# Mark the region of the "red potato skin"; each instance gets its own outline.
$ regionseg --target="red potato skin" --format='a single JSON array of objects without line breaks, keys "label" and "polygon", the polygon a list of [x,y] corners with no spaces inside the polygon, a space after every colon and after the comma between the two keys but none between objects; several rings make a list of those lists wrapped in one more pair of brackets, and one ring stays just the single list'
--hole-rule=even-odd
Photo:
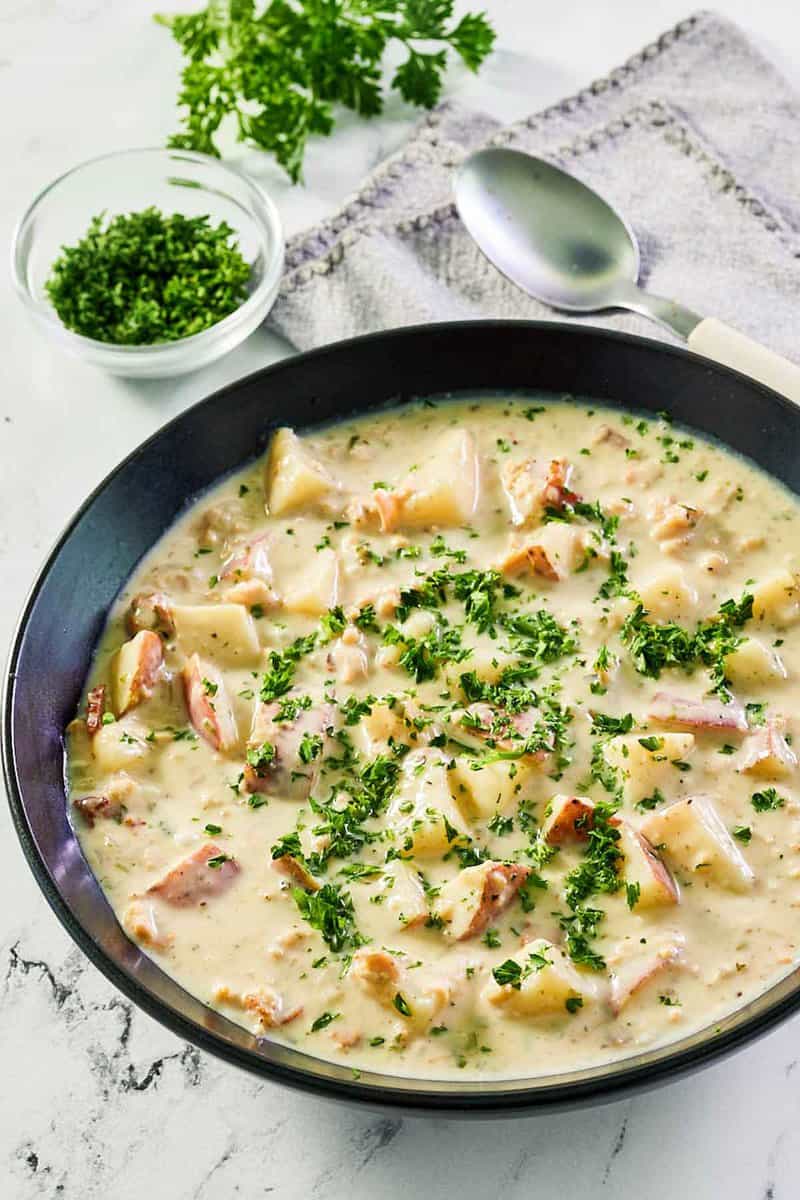
[{"label": "red potato skin", "polygon": [[611,978],[609,998],[609,1005],[614,1016],[618,1016],[630,999],[655,976],[662,971],[674,965],[680,956],[680,949],[676,946],[673,952],[666,956],[655,956],[643,962],[640,974],[636,978],[628,987],[623,987],[615,973]]},{"label": "red potato skin", "polygon": [[[480,739],[492,739],[494,745],[501,750],[512,750],[517,748],[519,744],[511,734],[511,729],[522,738],[528,738],[534,730],[539,719],[539,712],[532,708],[520,713],[507,717],[507,724],[503,727],[509,730],[509,736],[491,733],[494,720],[505,715],[502,710],[494,709],[488,704],[479,702],[470,706],[467,710],[481,721],[481,727],[471,728],[470,732]],[[539,750],[525,757],[541,763],[549,755],[547,750]]]},{"label": "red potato skin", "polygon": [[253,538],[233,552],[224,563],[222,574],[223,579],[243,580],[257,578],[267,583],[272,583],[273,573],[269,557],[270,534],[262,534]]},{"label": "red potato skin", "polygon": [[486,874],[480,903],[470,924],[457,940],[462,941],[482,934],[490,923],[509,906],[530,873],[530,868],[518,864],[494,863]]},{"label": "red potato skin", "polygon": [[589,832],[593,826],[594,812],[594,805],[576,797],[570,797],[561,809],[553,823],[547,831],[546,840],[550,845],[561,845],[567,842],[575,841],[584,842],[588,840]]},{"label": "red potato skin", "polygon": [[790,748],[782,733],[783,722],[770,718],[764,727],[757,730],[743,741],[737,765],[737,770],[747,772],[765,758],[772,758],[784,765],[789,771],[797,767],[797,757]]},{"label": "red potato skin", "polygon": [[325,731],[333,722],[333,709],[324,703],[299,712],[293,722],[275,722],[280,707],[279,703],[258,701],[256,708],[248,749],[256,749],[266,741],[274,746],[275,756],[271,763],[257,770],[247,762],[244,768],[244,786],[247,791],[273,795],[281,794],[296,799],[306,799],[314,787],[319,774],[321,755],[305,765],[299,760],[298,751],[304,734],[321,735],[325,740]]},{"label": "red potato skin", "polygon": [[[644,853],[650,870],[663,894],[665,902],[677,904],[680,899],[679,890],[670,872],[647,838],[633,829],[633,834]],[[612,818],[612,823],[621,824],[618,820]]]},{"label": "red potato skin", "polygon": [[163,648],[161,640],[156,633],[149,630],[142,630],[136,635],[139,639],[138,646],[138,655],[135,672],[131,681],[129,690],[132,698],[125,711],[133,707],[151,695],[163,663]]},{"label": "red potato skin", "polygon": [[106,706],[106,685],[99,685],[90,690],[87,695],[86,718],[86,730],[89,736],[93,737],[101,728]]},{"label": "red potato skin", "polygon": [[230,749],[236,742],[235,730],[228,728],[233,719],[227,711],[228,703],[220,683],[218,691],[214,697],[209,696],[204,689],[203,681],[207,670],[197,655],[193,655],[184,666],[182,674],[185,698],[191,724],[199,735],[215,750],[222,751]]},{"label": "red potato skin", "polygon": [[692,729],[727,730],[745,733],[749,730],[744,708],[738,701],[732,700],[727,704],[717,701],[696,701],[664,692],[657,692],[649,704],[648,715],[651,719],[682,728]]},{"label": "red potato skin", "polygon": [[204,843],[190,855],[175,866],[160,880],[147,889],[147,894],[154,895],[176,907],[191,907],[204,903],[210,898],[221,895],[228,889],[240,872],[240,867],[234,859],[228,859],[216,868],[208,866],[209,860],[219,856],[223,853],[217,844],[209,841]]}]

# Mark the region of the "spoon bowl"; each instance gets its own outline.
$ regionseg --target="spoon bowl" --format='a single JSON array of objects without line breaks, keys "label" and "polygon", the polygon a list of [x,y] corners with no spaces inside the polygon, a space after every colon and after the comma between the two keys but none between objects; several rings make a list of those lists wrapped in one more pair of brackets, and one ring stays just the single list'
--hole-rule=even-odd
[{"label": "spoon bowl", "polygon": [[597,193],[552,164],[514,150],[495,148],[479,151],[468,158],[458,172],[455,185],[457,207],[464,224],[486,256],[515,284],[557,310],[579,312],[594,311],[621,303],[638,279],[640,263],[635,237],[625,222]]}]

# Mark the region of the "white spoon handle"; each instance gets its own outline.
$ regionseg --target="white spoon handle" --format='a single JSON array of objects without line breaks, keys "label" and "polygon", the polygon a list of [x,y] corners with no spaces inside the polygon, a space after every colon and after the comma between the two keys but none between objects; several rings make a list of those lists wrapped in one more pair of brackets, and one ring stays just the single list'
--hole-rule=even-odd
[{"label": "white spoon handle", "polygon": [[689,349],[739,371],[770,387],[800,405],[800,367],[754,341],[715,318],[705,318],[690,332],[687,341]]}]

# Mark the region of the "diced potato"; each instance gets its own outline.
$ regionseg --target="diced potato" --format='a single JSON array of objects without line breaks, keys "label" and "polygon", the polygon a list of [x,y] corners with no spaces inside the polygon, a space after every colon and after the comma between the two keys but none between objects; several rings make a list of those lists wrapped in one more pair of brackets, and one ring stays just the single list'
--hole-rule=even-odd
[{"label": "diced potato", "polygon": [[461,693],[460,678],[466,671],[474,672],[478,679],[484,682],[493,683],[499,679],[504,669],[508,664],[507,658],[494,647],[479,645],[474,648],[467,662],[449,662],[444,666],[443,675],[448,688],[455,694]]},{"label": "diced potato", "polygon": [[[400,966],[397,960],[385,950],[364,947],[355,952],[348,975],[363,991],[396,1018],[402,1039],[422,1032],[449,1001],[452,989],[447,983],[420,988],[410,974]],[[399,1007],[397,1001],[399,995],[404,1002],[404,1008]]]},{"label": "diced potato", "polygon": [[607,959],[610,970],[610,1004],[613,1014],[618,1015],[633,997],[637,995],[652,978],[661,976],[664,971],[678,963],[683,952],[684,940],[681,934],[670,932],[648,936],[646,947],[625,945],[619,953],[612,952]]},{"label": "diced potato", "polygon": [[365,714],[360,720],[357,727],[365,743],[364,750],[372,757],[389,749],[389,739],[402,742],[406,740],[407,730],[398,704],[393,709],[384,704],[375,704],[369,713]]},{"label": "diced potato", "polygon": [[265,467],[265,491],[267,512],[274,517],[307,508],[337,488],[336,482],[325,468],[314,458],[291,428],[284,427],[277,430],[272,439]]},{"label": "diced potato", "polygon": [[174,606],[174,618],[178,642],[182,651],[188,656],[196,653],[206,658],[231,666],[254,662],[260,655],[260,646],[255,623],[245,608],[239,604]]},{"label": "diced potato", "polygon": [[734,686],[746,688],[750,686],[771,683],[786,677],[787,672],[779,656],[763,642],[756,638],[745,638],[739,647],[725,658],[725,674]]},{"label": "diced potato", "polygon": [[163,650],[161,640],[156,633],[143,629],[129,641],[123,644],[114,656],[110,665],[113,705],[116,715],[120,716],[140,703],[151,694],[163,662]]},{"label": "diced potato", "polygon": [[530,873],[529,868],[516,864],[488,861],[462,870],[443,886],[435,902],[435,913],[443,921],[445,932],[457,941],[480,935],[495,918],[507,908]]},{"label": "diced potato", "polygon": [[[676,780],[678,772],[672,763],[684,761],[691,756],[695,743],[695,737],[692,733],[665,732],[651,735],[622,735],[611,738],[604,748],[604,756],[609,765],[619,771],[623,786],[623,797],[626,804],[633,805],[658,793],[668,795]],[[653,738],[657,739],[652,749],[647,748]],[[642,740],[649,744],[642,746]]]},{"label": "diced potato", "polygon": [[594,803],[589,798],[572,796],[567,794],[560,794],[553,797],[547,807],[544,820],[541,827],[541,835],[550,845],[560,845],[566,842],[586,841],[593,824]]},{"label": "diced potato", "polygon": [[540,938],[528,943],[508,960],[520,966],[519,986],[509,983],[498,984],[493,976],[482,992],[482,999],[509,1016],[535,1018],[569,1014],[568,1002],[582,1000],[584,1004],[596,995],[596,986],[588,977],[580,975],[560,948],[545,939]]},{"label": "diced potato", "polygon": [[531,771],[531,765],[520,760],[509,762],[499,761],[483,765],[479,770],[471,770],[470,759],[456,759],[456,764],[450,772],[450,786],[457,804],[468,820],[489,821],[496,813],[505,814],[515,807],[523,783]]},{"label": "diced potato", "polygon": [[659,849],[663,846],[666,857],[679,872],[702,879],[708,879],[732,891],[745,891],[754,881],[753,873],[720,817],[711,798],[702,794],[689,797],[651,815],[642,825],[641,831],[651,844]]},{"label": "diced potato", "polygon": [[753,588],[753,615],[756,620],[782,627],[794,624],[800,617],[800,590],[794,574],[785,569],[778,572]]},{"label": "diced potato", "polygon": [[315,616],[320,616],[339,603],[339,590],[340,586],[338,557],[333,549],[325,548],[314,555],[309,565],[299,572],[286,587],[284,604],[287,611]]},{"label": "diced potato", "polygon": [[147,731],[138,724],[131,721],[119,721],[101,727],[92,740],[92,750],[97,767],[104,772],[113,772],[124,769],[130,769],[147,756],[149,747],[145,739]]},{"label": "diced potato", "polygon": [[501,482],[508,504],[512,525],[521,526],[540,516],[544,505],[544,493],[546,482],[544,469],[531,458],[518,462],[508,461],[504,462],[500,472]]},{"label": "diced potato", "polygon": [[785,723],[782,718],[769,718],[765,726],[757,729],[744,740],[735,764],[738,771],[764,778],[785,778],[797,769],[797,758],[783,734]]},{"label": "diced potato", "polygon": [[621,834],[616,848],[622,853],[623,859],[621,870],[627,884],[639,884],[639,894],[635,906],[636,911],[678,903],[680,898],[678,888],[670,873],[645,837],[634,830],[627,822],[620,821],[616,824]]},{"label": "diced potato", "polygon": [[397,833],[396,848],[420,857],[435,857],[446,853],[454,840],[469,833],[467,824],[451,793],[447,761],[443,756],[421,751],[407,756],[404,764],[402,780],[387,814],[388,825]]},{"label": "diced potato", "polygon": [[479,491],[479,462],[473,436],[465,429],[447,431],[433,448],[430,456],[416,471],[411,473],[396,492],[401,505],[397,517],[397,527],[414,528],[433,526],[459,526],[470,520],[476,508]]},{"label": "diced potato", "polygon": [[195,653],[185,663],[182,673],[185,699],[191,723],[198,734],[214,749],[225,753],[237,748],[239,743],[239,732],[223,676],[212,663],[204,661]]},{"label": "diced potato", "polygon": [[560,522],[549,522],[522,539],[514,536],[499,565],[499,569],[503,574],[512,575],[522,572],[533,573],[552,582],[561,582],[578,569],[586,561],[587,545],[587,534],[585,529]]},{"label": "diced potato", "polygon": [[425,891],[417,871],[407,863],[401,860],[396,860],[388,865],[384,873],[386,885],[386,897],[384,908],[403,929],[415,927],[425,922],[428,918],[429,914]]},{"label": "diced potato", "polygon": [[696,591],[688,584],[681,568],[677,566],[670,566],[641,584],[638,591],[644,606],[652,617],[658,621],[685,621],[695,615],[698,599]]}]

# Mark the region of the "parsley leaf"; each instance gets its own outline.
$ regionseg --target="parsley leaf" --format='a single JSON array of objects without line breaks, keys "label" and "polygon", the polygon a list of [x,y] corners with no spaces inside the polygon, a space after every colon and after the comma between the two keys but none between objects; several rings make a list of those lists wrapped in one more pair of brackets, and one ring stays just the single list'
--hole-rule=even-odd
[{"label": "parsley leaf", "polygon": [[339,104],[367,118],[382,113],[384,100],[381,84],[385,52],[390,43],[399,45],[405,56],[391,77],[391,86],[410,104],[431,109],[439,100],[450,49],[474,72],[491,50],[495,35],[483,13],[467,13],[457,22],[453,21],[454,0],[286,0],[257,5],[254,0],[230,0],[226,3],[213,2],[199,12],[155,18],[170,29],[185,58],[178,101],[181,109],[182,131],[170,138],[170,146],[218,155],[216,137],[226,120],[236,128],[238,140],[273,154],[295,183],[299,180],[308,137],[331,134]]}]

